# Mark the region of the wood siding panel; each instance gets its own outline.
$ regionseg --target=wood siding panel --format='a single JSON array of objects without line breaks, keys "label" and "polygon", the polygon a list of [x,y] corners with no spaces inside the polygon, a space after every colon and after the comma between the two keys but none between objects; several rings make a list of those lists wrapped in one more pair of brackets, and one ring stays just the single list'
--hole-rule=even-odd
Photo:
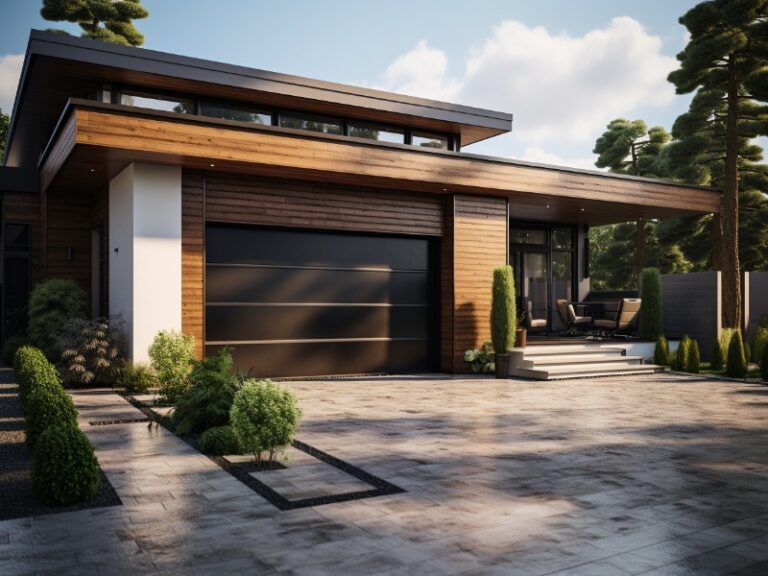
[{"label": "wood siding panel", "polygon": [[[93,195],[89,193],[73,191],[66,194],[46,195],[46,249],[44,270],[47,277],[72,278],[86,291],[90,299],[91,287],[91,234],[93,226]],[[72,249],[72,259],[69,258],[68,249]]]},{"label": "wood siding panel", "polygon": [[463,359],[464,350],[479,347],[483,340],[490,339],[490,321],[492,278],[493,268],[506,264],[508,257],[507,234],[508,218],[506,201],[501,199],[456,195],[454,199],[453,254],[452,264],[454,301],[453,306],[453,364],[455,372],[467,372],[470,368]]},{"label": "wood siding panel", "polygon": [[182,178],[182,331],[195,337],[195,353],[198,358],[203,358],[204,348],[204,244],[204,183],[202,171],[184,170]]}]

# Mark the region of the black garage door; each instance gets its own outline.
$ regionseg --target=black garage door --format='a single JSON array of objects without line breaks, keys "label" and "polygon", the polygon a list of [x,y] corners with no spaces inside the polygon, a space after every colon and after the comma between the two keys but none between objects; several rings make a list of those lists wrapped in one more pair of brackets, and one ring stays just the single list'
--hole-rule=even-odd
[{"label": "black garage door", "polygon": [[312,376],[316,375],[412,372],[433,370],[436,356],[436,313],[433,239],[209,225],[206,232],[206,354],[211,354],[227,343],[233,347],[236,368],[259,376]]}]

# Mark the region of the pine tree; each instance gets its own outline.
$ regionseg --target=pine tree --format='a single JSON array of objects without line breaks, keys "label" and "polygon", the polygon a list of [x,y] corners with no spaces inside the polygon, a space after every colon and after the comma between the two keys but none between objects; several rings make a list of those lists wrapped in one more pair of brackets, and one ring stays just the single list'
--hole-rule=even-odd
[{"label": "pine tree", "polygon": [[0,162],[2,159],[4,154],[7,134],[9,123],[9,116],[1,111],[3,110],[0,108]]},{"label": "pine tree", "polygon": [[133,24],[133,20],[146,18],[150,13],[141,5],[141,0],[43,0],[41,14],[44,19],[52,21],[65,21],[79,24],[82,30],[81,36],[93,39],[124,45],[139,46],[144,43],[144,37]]},{"label": "pine tree", "polygon": [[[744,139],[768,134],[767,108],[756,103],[768,101],[768,0],[710,0],[697,5],[679,19],[690,33],[690,41],[678,57],[680,67],[668,76],[681,95],[697,91],[687,117],[676,122],[678,132],[698,133],[698,140],[689,138],[686,144],[704,150],[707,128],[711,138],[717,139],[720,133],[724,134],[722,178],[723,200],[721,221],[724,251],[722,257],[724,313],[723,324],[728,327],[739,327],[741,323],[741,297],[739,251],[739,166]],[[707,145],[711,154],[716,151]],[[718,225],[712,228],[718,234]]]}]

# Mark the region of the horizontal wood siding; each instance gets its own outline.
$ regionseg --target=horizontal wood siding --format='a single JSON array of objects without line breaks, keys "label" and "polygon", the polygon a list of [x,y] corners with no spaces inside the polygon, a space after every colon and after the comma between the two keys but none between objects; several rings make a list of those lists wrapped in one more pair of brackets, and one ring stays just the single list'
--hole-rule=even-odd
[{"label": "horizontal wood siding", "polygon": [[202,358],[204,349],[204,199],[203,176],[201,171],[184,170],[182,180],[182,331],[195,337],[195,352],[198,358]]},{"label": "horizontal wood siding", "polygon": [[[93,226],[93,195],[87,192],[71,191],[66,194],[47,195],[45,220],[47,225],[45,238],[46,248],[44,272],[47,277],[72,278],[90,295],[91,291],[91,234]],[[72,249],[72,260],[68,256],[68,248]]]},{"label": "horizontal wood siding", "polygon": [[454,199],[453,253],[454,297],[453,311],[454,349],[454,367],[456,372],[468,372],[469,367],[463,359],[464,350],[478,347],[484,340],[490,339],[490,317],[493,268],[507,264],[507,201],[500,199],[457,195]]},{"label": "horizontal wood siding", "polygon": [[455,369],[454,350],[454,270],[453,262],[454,252],[454,196],[449,196],[445,201],[444,234],[441,245],[441,252],[440,259],[441,263],[440,278],[441,307],[440,320],[440,367],[442,371],[453,373]]}]

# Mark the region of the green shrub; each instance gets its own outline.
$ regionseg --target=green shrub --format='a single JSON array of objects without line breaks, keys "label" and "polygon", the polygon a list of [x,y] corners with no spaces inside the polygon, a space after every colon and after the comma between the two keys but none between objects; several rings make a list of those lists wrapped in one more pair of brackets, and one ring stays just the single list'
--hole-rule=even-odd
[{"label": "green shrub", "polygon": [[139,363],[124,362],[118,370],[116,381],[117,386],[125,389],[128,393],[133,394],[146,392],[149,389],[158,385],[158,377],[151,365]]},{"label": "green shrub", "polygon": [[726,362],[726,358],[725,351],[722,347],[720,338],[716,338],[714,342],[710,356],[710,366],[712,370],[719,371],[723,370]]},{"label": "green shrub", "polygon": [[19,394],[22,410],[26,415],[28,399],[33,390],[43,387],[61,388],[59,376],[55,368],[46,358],[40,350],[31,346],[22,346],[17,351],[14,357],[14,369],[19,389]]},{"label": "green shrub", "polygon": [[690,352],[691,340],[688,335],[684,335],[678,346],[673,359],[672,366],[673,369],[679,371],[688,371],[688,360]]},{"label": "green shrub", "polygon": [[768,382],[768,346],[765,346],[763,350],[763,354],[760,365],[760,372],[762,380]]},{"label": "green shrub", "polygon": [[691,373],[698,374],[700,371],[700,364],[701,362],[699,345],[697,339],[691,339],[687,359],[687,371]]},{"label": "green shrub", "polygon": [[494,370],[494,355],[492,343],[486,340],[479,349],[466,350],[464,354],[464,360],[469,363],[473,372],[478,373],[492,373]]},{"label": "green shrub", "polygon": [[213,455],[222,455],[241,454],[242,450],[236,436],[230,424],[211,428],[207,430],[201,435],[198,443],[198,447],[203,453]]},{"label": "green shrub", "polygon": [[188,376],[189,388],[178,398],[173,416],[177,433],[184,435],[202,432],[210,428],[227,424],[233,400],[238,387],[238,380],[232,369],[233,363],[229,348],[225,347],[216,354],[201,361],[195,361],[195,367]]},{"label": "green shrub", "polygon": [[68,424],[77,427],[77,411],[69,395],[60,387],[44,387],[35,387],[30,393],[26,402],[25,412],[27,441],[30,446],[34,447],[40,436],[48,427],[58,424]]},{"label": "green shrub", "polygon": [[659,335],[656,342],[654,353],[654,364],[661,366],[668,366],[670,363],[670,355],[668,342],[664,335]]},{"label": "green shrub", "polygon": [[274,458],[276,451],[283,449],[292,441],[301,416],[301,412],[295,396],[290,390],[284,389],[268,380],[248,380],[236,395],[232,405],[230,419],[233,430],[244,452],[253,453],[259,462],[262,458],[262,454],[266,453],[269,460]]},{"label": "green shrub", "polygon": [[124,323],[120,317],[89,319],[74,318],[67,321],[57,337],[57,347],[60,351],[60,367],[65,385],[113,385],[123,362],[126,347]]},{"label": "green shrub", "polygon": [[663,333],[662,301],[661,278],[658,268],[647,268],[642,271],[640,279],[640,291],[641,305],[639,315],[639,327],[640,335],[645,338],[652,339],[656,338]]},{"label": "green shrub", "polygon": [[745,378],[747,374],[748,368],[747,360],[740,330],[733,330],[728,351],[726,370],[728,376],[736,378]]},{"label": "green shrub", "polygon": [[723,352],[723,367],[727,364],[728,351],[730,347],[730,343],[735,329],[727,328],[722,328],[720,336],[720,346]]},{"label": "green shrub", "polygon": [[3,344],[2,351],[0,353],[0,363],[4,366],[8,367],[13,365],[14,357],[17,350],[27,344],[27,339],[21,336],[8,336]]},{"label": "green shrub", "polygon": [[38,500],[49,505],[63,505],[91,500],[99,490],[101,480],[99,466],[92,447],[86,436],[76,426],[69,423],[60,423],[48,427],[40,436],[33,451],[32,468],[33,491]]},{"label": "green shrub", "polygon": [[763,356],[763,352],[768,342],[768,328],[761,326],[755,327],[755,329],[751,339],[751,358],[760,363]]},{"label": "green shrub", "polygon": [[173,331],[160,331],[155,337],[148,351],[153,367],[156,371],[160,382],[160,393],[165,401],[174,404],[178,398],[187,388],[186,379],[192,369],[195,358],[194,350],[195,342],[193,336]]},{"label": "green shrub", "polygon": [[60,352],[57,347],[57,338],[67,321],[75,318],[86,319],[88,310],[86,293],[71,279],[48,279],[36,285],[30,294],[28,311],[29,319],[27,334],[30,341],[33,345],[41,349],[48,359],[54,362],[58,361]]},{"label": "green shrub", "polygon": [[516,320],[515,290],[512,266],[503,266],[495,269],[493,275],[491,317],[490,317],[492,341],[494,352],[498,354],[508,354],[515,344]]}]

